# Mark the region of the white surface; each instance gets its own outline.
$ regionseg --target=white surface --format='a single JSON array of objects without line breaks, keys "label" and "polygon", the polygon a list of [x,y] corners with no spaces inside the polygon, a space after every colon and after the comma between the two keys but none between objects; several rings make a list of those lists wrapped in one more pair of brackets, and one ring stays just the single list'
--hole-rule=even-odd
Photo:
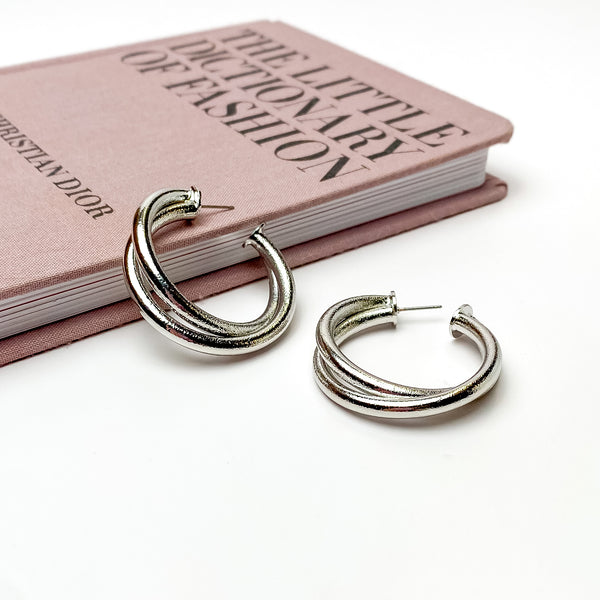
[{"label": "white surface", "polygon": [[[295,271],[298,290],[298,314],[285,339],[259,355],[233,360],[208,358],[178,349],[141,322],[0,369],[0,600],[394,598],[598,598],[600,395],[596,379],[598,356],[598,101],[598,3],[504,2],[487,10],[480,2],[396,3],[343,2],[185,4],[174,0],[164,5],[104,1],[91,10],[86,3],[9,2],[2,9],[1,63],[6,64],[265,17],[283,19],[507,116],[516,124],[513,141],[490,152],[490,171],[509,181],[510,193],[504,201]],[[392,290],[407,304],[443,302],[443,312],[404,315],[398,328],[368,334],[348,345],[348,353],[363,365],[402,382],[436,386],[460,381],[476,367],[477,351],[447,335],[447,321],[455,308],[466,301],[501,340],[505,360],[501,380],[488,397],[456,414],[426,422],[383,424],[348,414],[321,395],[311,377],[313,330],[321,311],[343,296]],[[223,294],[203,304],[220,315],[241,319],[261,311],[267,290],[264,282]]]}]

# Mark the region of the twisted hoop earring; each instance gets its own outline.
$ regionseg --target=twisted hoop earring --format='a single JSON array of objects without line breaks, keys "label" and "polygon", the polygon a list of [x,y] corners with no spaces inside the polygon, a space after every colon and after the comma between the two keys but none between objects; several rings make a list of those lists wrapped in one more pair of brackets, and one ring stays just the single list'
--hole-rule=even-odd
[{"label": "twisted hoop earring", "polygon": [[[189,190],[162,190],[150,195],[135,212],[132,235],[126,246],[124,258],[124,274],[131,297],[137,303],[142,315],[152,326],[175,342],[196,351],[217,355],[230,355],[248,353],[258,350],[273,342],[282,335],[291,322],[295,306],[295,289],[293,277],[281,254],[262,232],[262,225],[251,234],[244,244],[255,249],[265,262],[268,272],[270,292],[267,307],[259,317],[249,322],[238,323],[218,318],[203,310],[187,299],[169,279],[158,262],[151,235],[165,225],[181,219],[194,219],[202,206],[200,192],[193,187]],[[152,292],[167,306],[167,310],[163,309],[156,300]]]},{"label": "twisted hoop earring", "polygon": [[402,311],[435,308],[440,306],[398,308],[395,293],[389,295],[378,295],[354,297],[342,301],[329,308],[319,320],[316,333],[317,346],[314,355],[313,365],[319,387],[331,400],[348,409],[366,415],[389,418],[403,418],[429,416],[458,408],[482,396],[492,388],[498,379],[501,368],[501,349],[494,335],[473,316],[472,308],[466,304],[461,306],[451,318],[450,331],[455,338],[464,334],[478,346],[483,360],[481,366],[474,375],[455,387],[432,389],[407,386],[391,382],[367,372],[348,359],[339,348],[339,344],[350,337],[369,328],[386,323],[396,324],[398,313]]}]

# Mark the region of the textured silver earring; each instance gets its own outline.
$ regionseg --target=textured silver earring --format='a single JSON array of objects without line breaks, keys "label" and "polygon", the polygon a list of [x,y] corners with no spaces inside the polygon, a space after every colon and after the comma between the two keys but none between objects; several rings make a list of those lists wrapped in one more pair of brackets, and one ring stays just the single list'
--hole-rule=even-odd
[{"label": "textured silver earring", "polygon": [[[281,254],[262,232],[262,226],[258,227],[243,244],[255,249],[265,262],[268,272],[270,290],[268,304],[262,315],[252,321],[240,323],[221,319],[206,312],[187,299],[168,278],[158,262],[152,240],[152,234],[165,225],[181,219],[193,219],[202,207],[200,191],[193,187],[189,190],[161,190],[149,196],[136,211],[133,224],[133,233],[126,246],[124,260],[124,274],[131,296],[138,306],[142,315],[152,326],[172,340],[192,350],[217,355],[232,355],[252,352],[260,349],[273,342],[284,333],[291,321],[295,306],[295,290],[293,277]],[[167,306],[167,310],[163,309],[154,297],[153,292]]]},{"label": "textured silver earring", "polygon": [[321,390],[333,401],[350,410],[367,415],[388,418],[403,418],[429,416],[458,408],[482,396],[493,387],[499,376],[501,368],[501,349],[493,334],[473,316],[472,308],[465,304],[456,311],[450,322],[450,332],[455,337],[465,335],[477,345],[482,356],[482,364],[473,376],[456,387],[433,389],[404,386],[378,377],[362,369],[347,358],[339,348],[339,344],[350,337],[368,328],[387,323],[396,324],[398,312],[426,308],[439,308],[438,306],[407,308],[398,308],[395,293],[388,295],[359,296],[344,300],[329,308],[322,316],[317,326],[316,337],[317,344],[313,363],[317,382]]}]

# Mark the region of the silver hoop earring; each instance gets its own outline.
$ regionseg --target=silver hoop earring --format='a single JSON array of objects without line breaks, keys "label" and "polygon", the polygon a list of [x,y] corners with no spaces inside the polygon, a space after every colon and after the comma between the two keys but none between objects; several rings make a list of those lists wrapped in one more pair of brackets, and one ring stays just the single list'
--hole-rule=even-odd
[{"label": "silver hoop earring", "polygon": [[[295,290],[293,277],[281,254],[262,232],[262,225],[251,234],[244,244],[255,249],[265,262],[268,272],[270,290],[268,304],[262,315],[252,321],[240,323],[220,319],[201,309],[186,298],[169,279],[159,264],[152,241],[152,234],[165,225],[181,219],[194,219],[202,206],[200,192],[193,187],[189,190],[162,190],[150,195],[136,211],[133,224],[133,232],[126,246],[124,260],[124,274],[131,296],[138,306],[143,317],[154,327],[173,341],[193,350],[216,355],[232,355],[252,352],[260,349],[273,342],[282,335],[290,323],[295,307]],[[152,292],[169,307],[165,311],[155,299]]]},{"label": "silver hoop earring", "polygon": [[413,387],[397,384],[376,376],[362,369],[346,357],[339,348],[339,344],[350,337],[373,326],[389,323],[396,324],[398,313],[402,311],[435,308],[440,306],[398,308],[395,293],[388,295],[363,296],[346,299],[329,308],[320,318],[316,333],[317,346],[314,355],[313,365],[319,387],[331,400],[348,409],[365,415],[388,418],[404,418],[434,415],[460,407],[482,396],[492,388],[498,379],[501,368],[501,349],[494,335],[473,316],[472,308],[466,304],[461,306],[451,318],[450,331],[455,338],[464,334],[478,346],[483,359],[480,367],[472,377],[455,387],[434,389]]}]

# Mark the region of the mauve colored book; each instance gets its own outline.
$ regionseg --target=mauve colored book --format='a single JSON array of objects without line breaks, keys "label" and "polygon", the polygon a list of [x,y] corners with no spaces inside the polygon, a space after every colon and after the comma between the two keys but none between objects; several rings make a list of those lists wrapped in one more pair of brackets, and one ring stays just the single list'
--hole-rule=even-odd
[{"label": "mauve colored book", "polygon": [[291,267],[303,264],[504,198],[507,185],[484,172],[488,147],[509,140],[513,129],[506,119],[283,23],[263,21],[0,69],[0,201],[2,208],[0,303],[0,365],[4,364],[140,318],[136,307],[128,299],[120,265],[135,210],[145,197],[158,189],[199,187],[207,204],[232,205],[233,211],[204,210],[192,223],[172,225],[154,240],[167,271],[189,298],[199,299],[264,276],[262,265],[240,244],[257,225],[266,222],[265,233],[282,249]]}]

